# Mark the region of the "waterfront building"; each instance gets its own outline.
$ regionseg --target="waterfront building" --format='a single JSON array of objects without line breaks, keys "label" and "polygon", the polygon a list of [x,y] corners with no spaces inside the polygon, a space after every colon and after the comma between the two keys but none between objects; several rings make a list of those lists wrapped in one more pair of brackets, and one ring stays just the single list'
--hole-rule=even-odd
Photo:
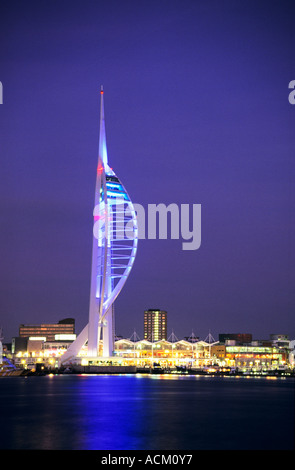
[{"label": "waterfront building", "polygon": [[285,348],[289,348],[289,344],[290,342],[289,337],[288,335],[280,334],[270,334],[270,339],[272,343],[278,347]]},{"label": "waterfront building", "polygon": [[199,367],[206,365],[210,363],[209,350],[209,344],[202,341],[195,343],[191,343],[185,340],[183,340],[172,342],[165,340],[161,340],[153,342],[144,339],[136,342],[122,339],[116,342],[115,357],[123,362],[127,359],[132,359],[135,364],[139,366],[150,365],[150,367],[154,363],[158,363],[163,367],[172,367],[179,365],[190,367],[194,366]]},{"label": "waterfront building", "polygon": [[212,347],[212,355],[220,365],[224,365],[246,371],[272,370],[286,366],[289,362],[289,344],[288,337],[284,335],[270,335],[270,339],[266,340],[252,340],[252,335],[248,334],[219,334],[220,342]]},{"label": "waterfront building", "polygon": [[75,320],[72,318],[66,318],[55,324],[40,324],[42,325],[21,324],[19,328],[19,337],[12,337],[11,350],[12,356],[17,364],[33,367],[36,361],[39,361],[44,357],[52,358],[61,356],[66,351],[76,338],[75,329]]},{"label": "waterfront building", "polygon": [[225,360],[226,350],[225,344],[219,343],[218,343],[211,346],[211,351],[212,357],[214,357],[217,363],[226,361]]},{"label": "waterfront building", "polygon": [[11,349],[11,353],[13,354],[17,354],[20,352],[28,351],[27,350],[28,338],[26,337],[21,337],[17,336],[19,337],[14,337],[12,338]]},{"label": "waterfront building", "polygon": [[289,354],[288,358],[289,364],[293,367],[295,367],[295,340],[293,340],[289,342]]},{"label": "waterfront building", "polygon": [[[94,221],[92,239],[92,257],[89,310],[89,321],[77,338],[62,357],[60,362],[65,363],[82,354],[87,346],[87,355],[91,358],[95,358],[101,355],[105,357],[112,357],[114,348],[114,302],[122,289],[128,277],[134,262],[137,249],[138,231],[136,214],[130,198],[122,183],[108,163],[105,126],[104,105],[104,94],[101,88],[99,145],[97,171],[94,202]],[[100,349],[102,340],[102,353]]]},{"label": "waterfront building", "polygon": [[287,357],[285,353],[277,347],[271,346],[260,346],[247,344],[241,345],[234,345],[226,344],[225,347],[223,362],[221,358],[220,364],[224,364],[228,366],[236,368],[243,371],[248,371],[270,370],[277,369],[279,366],[286,365],[287,361]]},{"label": "waterfront building", "polygon": [[37,364],[43,363],[50,368],[57,368],[59,359],[67,350],[72,343],[76,339],[76,335],[56,335],[54,341],[47,341],[43,338],[21,338],[19,337],[13,338],[11,354],[7,353],[13,360],[16,365],[31,369],[35,369]]},{"label": "waterfront building", "polygon": [[156,309],[149,309],[144,312],[144,339],[147,339],[151,341],[167,340],[167,312],[162,310]]},{"label": "waterfront building", "polygon": [[[122,366],[133,365],[139,367],[152,367],[155,363],[165,368],[169,368],[179,366],[185,366],[189,368],[194,367],[200,368],[211,364],[210,349],[211,345],[203,341],[191,343],[185,340],[182,340],[174,342],[163,340],[152,342],[145,339],[137,341],[132,341],[129,339],[120,339],[115,342],[114,356],[110,358],[113,365],[124,365]],[[75,364],[81,364],[85,366],[90,365],[94,366],[108,364],[110,360],[106,361],[103,357],[89,358],[86,351],[80,362],[76,360]]]},{"label": "waterfront building", "polygon": [[[206,341],[196,341],[190,342],[186,340],[173,341],[161,340],[152,342],[146,339],[134,340],[121,338],[114,341],[113,357],[103,357],[103,340],[99,341],[98,355],[94,357],[88,357],[87,345],[81,352],[79,356],[74,357],[68,362],[68,366],[107,366],[111,364],[119,366],[152,367],[157,364],[164,368],[174,368],[180,366],[194,369],[215,368],[222,368],[226,367],[239,370],[243,372],[252,371],[275,370],[281,367],[289,366],[294,367],[294,363],[290,361],[285,349],[273,346],[243,345],[236,345],[215,343],[213,344]],[[28,346],[14,354],[14,361],[16,365],[27,368],[36,369],[38,365],[53,369],[59,367],[61,358],[71,343],[64,341],[44,342],[37,340],[31,340]]]},{"label": "waterfront building", "polygon": [[26,324],[21,324],[19,328],[19,338],[41,338],[45,341],[54,341],[56,335],[75,335],[75,320],[71,318],[67,318],[62,320],[55,324],[42,324],[38,325]]},{"label": "waterfront building", "polygon": [[[128,339],[121,338],[116,340],[114,344],[114,351],[112,357],[103,357],[103,340],[99,341],[99,355],[95,357],[88,357],[87,346],[81,351],[80,356],[74,357],[69,361],[69,365],[108,365],[111,361],[113,365],[132,365],[140,367],[148,366],[151,367],[154,363],[158,363],[164,367],[174,367],[179,365],[189,367],[195,367],[200,368],[211,364],[212,360],[211,355],[211,345],[203,341],[199,341],[191,343],[185,340],[173,342],[165,340],[152,342],[144,339],[135,341]],[[57,368],[60,364],[60,359],[71,344],[64,341],[45,342],[34,340],[28,347],[28,343],[20,350],[13,355],[15,364],[27,368],[36,368],[36,365],[41,364],[52,369]]]},{"label": "waterfront building", "polygon": [[2,342],[3,340],[2,328],[0,326],[0,364],[2,364],[3,348]]}]

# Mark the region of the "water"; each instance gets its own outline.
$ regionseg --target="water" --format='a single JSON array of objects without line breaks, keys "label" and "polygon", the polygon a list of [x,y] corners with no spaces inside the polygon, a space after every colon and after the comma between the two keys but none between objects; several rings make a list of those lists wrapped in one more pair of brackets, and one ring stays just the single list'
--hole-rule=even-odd
[{"label": "water", "polygon": [[243,378],[194,376],[86,375],[55,375],[39,377],[8,377],[0,379],[0,449],[7,449],[144,450],[206,450],[235,449],[262,450],[271,449],[278,450],[294,448],[294,379]]}]

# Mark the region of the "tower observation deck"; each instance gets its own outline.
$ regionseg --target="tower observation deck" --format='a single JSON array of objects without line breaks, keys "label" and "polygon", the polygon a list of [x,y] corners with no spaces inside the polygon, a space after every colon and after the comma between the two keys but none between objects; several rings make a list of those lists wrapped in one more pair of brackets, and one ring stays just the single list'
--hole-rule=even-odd
[{"label": "tower observation deck", "polygon": [[88,345],[88,357],[99,357],[99,343],[102,339],[102,357],[111,357],[114,349],[114,302],[125,284],[132,267],[136,255],[138,238],[138,230],[135,210],[128,194],[122,183],[108,163],[104,110],[104,93],[101,87],[100,98],[100,124],[98,160],[93,213],[94,219],[93,231],[91,277],[89,311],[89,322],[61,358],[61,363],[65,363],[78,356],[82,348]]}]

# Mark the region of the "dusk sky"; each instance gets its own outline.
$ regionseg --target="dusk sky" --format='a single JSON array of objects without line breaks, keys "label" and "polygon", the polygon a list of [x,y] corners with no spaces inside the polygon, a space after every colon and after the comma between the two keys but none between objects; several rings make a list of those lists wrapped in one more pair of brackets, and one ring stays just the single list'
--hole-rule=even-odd
[{"label": "dusk sky", "polygon": [[182,251],[182,240],[140,240],[136,259],[130,275],[115,304],[117,334],[129,338],[135,330],[142,339],[144,309],[157,308],[168,311],[168,337],[173,330],[178,340],[193,333],[204,340],[210,331],[216,340],[219,333],[252,333],[254,339],[267,339],[271,333],[287,334],[295,339],[295,253],[294,249],[295,229],[295,105],[290,104],[288,83],[295,78],[295,1],[190,0],[170,1],[2,1],[0,8],[0,80],[3,86],[3,102],[0,106],[0,153],[1,157],[0,214],[0,322],[6,342],[17,336],[20,324],[55,323],[64,318],[75,317],[77,335],[88,321],[94,195],[98,149],[100,86],[104,86],[106,129],[109,163],[123,183],[133,201],[147,207],[151,203],[202,204],[202,244],[197,251]]}]

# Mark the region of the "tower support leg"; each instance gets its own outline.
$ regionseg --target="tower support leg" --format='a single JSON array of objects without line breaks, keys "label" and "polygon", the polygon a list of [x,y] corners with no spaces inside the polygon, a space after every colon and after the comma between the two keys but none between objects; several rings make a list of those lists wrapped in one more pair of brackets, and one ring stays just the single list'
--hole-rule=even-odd
[{"label": "tower support leg", "polygon": [[110,357],[113,355],[114,345],[113,324],[113,310],[112,306],[111,306],[105,316],[105,318],[103,322],[103,357]]},{"label": "tower support leg", "polygon": [[99,335],[100,335],[99,318],[98,314],[97,314],[90,316],[89,320],[88,329],[88,356],[94,357],[98,355]]}]

